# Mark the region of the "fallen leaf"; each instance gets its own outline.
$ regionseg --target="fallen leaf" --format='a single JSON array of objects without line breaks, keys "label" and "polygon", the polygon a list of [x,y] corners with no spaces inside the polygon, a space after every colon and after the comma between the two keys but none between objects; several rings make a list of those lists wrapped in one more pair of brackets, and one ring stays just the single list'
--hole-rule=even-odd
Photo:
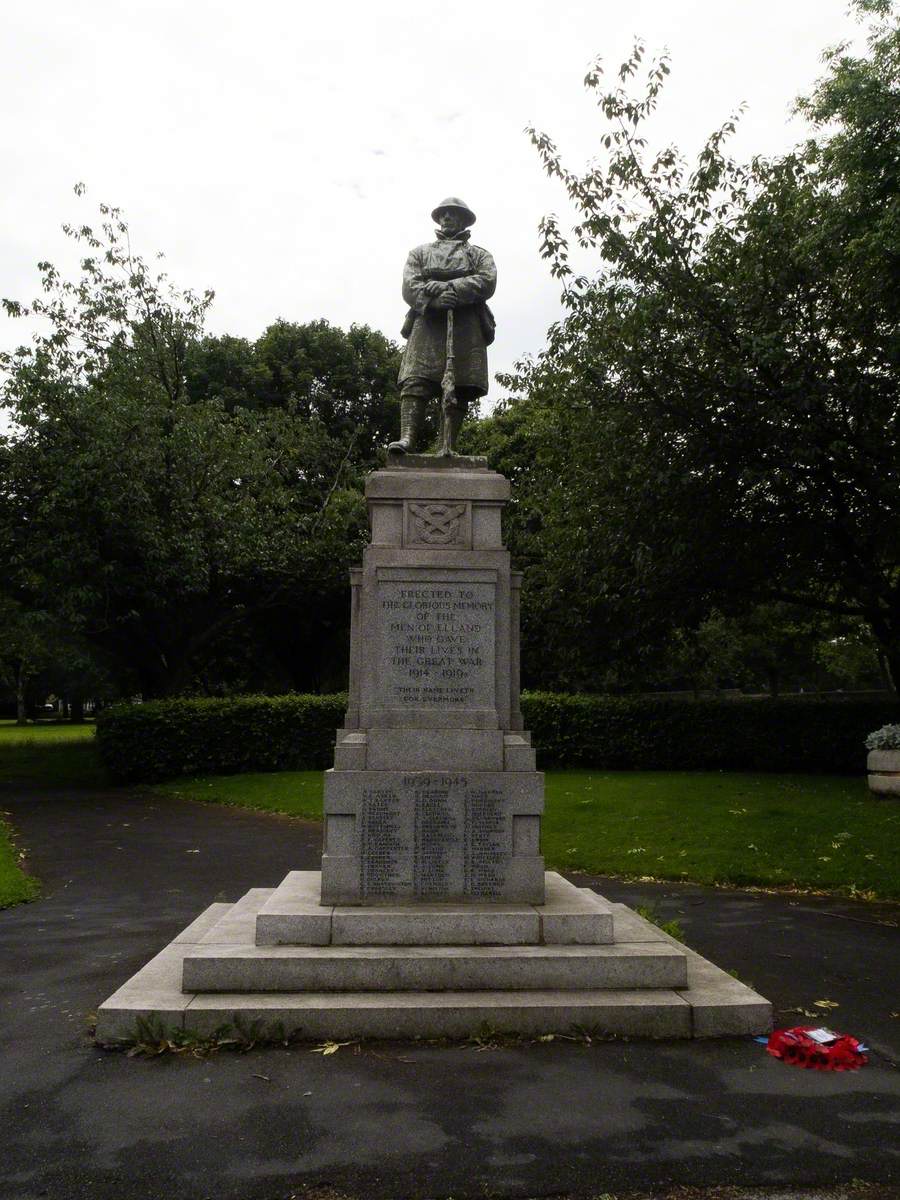
[{"label": "fallen leaf", "polygon": [[814,1001],[815,1008],[831,1009],[839,1007],[839,1003],[828,999]]},{"label": "fallen leaf", "polygon": [[336,1053],[340,1048],[356,1044],[352,1041],[338,1042],[334,1041],[327,1041],[322,1044],[312,1049],[311,1052],[320,1053],[324,1056],[328,1056]]},{"label": "fallen leaf", "polygon": [[253,1077],[263,1080],[267,1082],[271,1082],[271,1078],[263,1074],[253,1073]]}]

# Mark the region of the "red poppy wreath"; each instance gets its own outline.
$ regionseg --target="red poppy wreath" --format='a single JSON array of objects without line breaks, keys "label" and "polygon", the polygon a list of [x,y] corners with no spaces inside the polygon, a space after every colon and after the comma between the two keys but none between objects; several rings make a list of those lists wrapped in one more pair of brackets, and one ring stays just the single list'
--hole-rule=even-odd
[{"label": "red poppy wreath", "polygon": [[809,1069],[832,1071],[855,1070],[869,1062],[864,1047],[855,1037],[812,1026],[798,1026],[773,1032],[766,1043],[768,1052],[788,1064]]}]

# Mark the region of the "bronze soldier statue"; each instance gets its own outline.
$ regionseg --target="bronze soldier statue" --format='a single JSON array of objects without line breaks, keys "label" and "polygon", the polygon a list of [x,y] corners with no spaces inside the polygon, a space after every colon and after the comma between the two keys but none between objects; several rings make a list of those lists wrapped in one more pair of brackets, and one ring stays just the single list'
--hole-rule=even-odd
[{"label": "bronze soldier statue", "polygon": [[486,302],[496,289],[496,268],[491,254],[470,242],[469,227],[477,220],[474,213],[460,198],[450,197],[441,202],[431,214],[438,227],[435,241],[418,246],[410,252],[404,269],[402,293],[409,308],[401,333],[408,340],[400,368],[401,402],[401,436],[387,447],[393,453],[414,452],[420,448],[428,402],[443,394],[440,454],[453,454],[469,401],[487,394],[489,384],[486,347],[494,341],[495,320]]}]

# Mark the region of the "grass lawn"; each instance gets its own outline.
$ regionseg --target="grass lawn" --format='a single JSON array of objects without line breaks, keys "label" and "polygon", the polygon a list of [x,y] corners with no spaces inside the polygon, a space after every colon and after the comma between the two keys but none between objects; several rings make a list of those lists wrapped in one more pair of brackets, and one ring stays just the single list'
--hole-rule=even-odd
[{"label": "grass lawn", "polygon": [[20,727],[14,720],[0,718],[0,750],[10,745],[32,744],[41,745],[80,742],[92,739],[95,727],[92,721],[78,723],[58,722],[52,720],[32,722]]},{"label": "grass lawn", "polygon": [[0,909],[36,897],[39,891],[39,883],[34,877],[26,875],[20,868],[18,854],[11,840],[9,827],[0,819]]},{"label": "grass lawn", "polygon": [[556,867],[598,873],[743,886],[796,887],[854,895],[868,899],[900,899],[900,804],[871,797],[863,777],[723,772],[617,772],[561,771],[547,773],[547,805],[543,843],[545,856]]},{"label": "grass lawn", "polygon": [[319,771],[299,771],[295,772],[255,773],[226,776],[205,776],[168,782],[155,785],[154,790],[184,798],[287,814],[313,820],[322,820],[323,792],[323,773]]},{"label": "grass lawn", "polygon": [[[900,803],[870,797],[863,778],[720,772],[613,772],[548,770],[542,845],[548,867],[636,878],[678,880],[741,886],[797,887],[873,899],[900,899]],[[322,811],[322,775],[319,771],[199,777],[158,786],[169,794],[320,819]]]},{"label": "grass lawn", "polygon": [[103,787],[109,782],[97,751],[93,723],[75,724],[43,722],[20,727],[14,721],[0,721],[0,783],[19,783],[50,787]]}]

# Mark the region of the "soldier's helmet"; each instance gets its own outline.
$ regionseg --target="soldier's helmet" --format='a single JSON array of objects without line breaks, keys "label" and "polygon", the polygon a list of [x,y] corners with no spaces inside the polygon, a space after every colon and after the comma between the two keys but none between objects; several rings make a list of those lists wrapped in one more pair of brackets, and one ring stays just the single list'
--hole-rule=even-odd
[{"label": "soldier's helmet", "polygon": [[432,218],[435,222],[439,221],[441,212],[450,209],[460,211],[463,215],[465,219],[465,224],[467,227],[473,225],[476,220],[476,214],[466,205],[464,201],[457,197],[448,197],[441,202],[431,213]]}]

